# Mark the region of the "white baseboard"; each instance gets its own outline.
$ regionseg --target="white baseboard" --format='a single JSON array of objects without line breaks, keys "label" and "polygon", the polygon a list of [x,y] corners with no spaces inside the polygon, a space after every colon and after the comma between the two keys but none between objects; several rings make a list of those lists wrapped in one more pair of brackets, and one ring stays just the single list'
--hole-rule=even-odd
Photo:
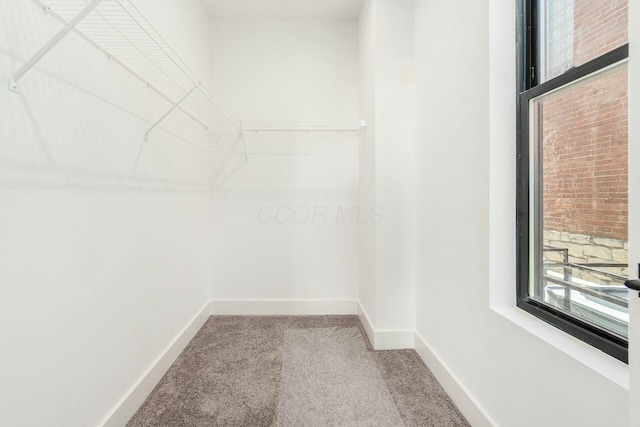
[{"label": "white baseboard", "polygon": [[358,304],[357,313],[360,321],[368,337],[371,344],[375,350],[375,330],[372,323],[369,318],[366,312],[359,302]]},{"label": "white baseboard", "polygon": [[423,361],[428,367],[464,416],[471,425],[475,427],[492,427],[497,425],[490,418],[477,402],[468,392],[455,375],[416,331],[414,340],[415,344],[415,349]]},{"label": "white baseboard", "polygon": [[121,427],[126,425],[150,394],[187,345],[208,319],[210,315],[210,303],[208,302],[177,336],[162,354],[157,358],[129,391],[115,406],[110,413],[106,416],[101,425],[105,427]]},{"label": "white baseboard", "polygon": [[213,299],[210,304],[212,315],[353,315],[357,314],[357,306],[358,304],[356,300],[218,300]]},{"label": "white baseboard", "polygon": [[414,349],[414,330],[376,330],[363,307],[358,302],[358,315],[370,341],[374,350]]}]

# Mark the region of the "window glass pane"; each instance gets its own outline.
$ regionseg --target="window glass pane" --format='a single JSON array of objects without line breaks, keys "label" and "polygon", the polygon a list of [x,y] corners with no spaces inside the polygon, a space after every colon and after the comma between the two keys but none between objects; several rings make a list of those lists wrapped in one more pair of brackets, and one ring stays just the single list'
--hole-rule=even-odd
[{"label": "window glass pane", "polygon": [[583,64],[627,43],[628,39],[628,0],[540,0],[539,4],[540,26],[540,61],[541,67],[539,79],[540,83],[557,76],[569,69]]},{"label": "window glass pane", "polygon": [[531,101],[531,156],[533,160],[531,181],[532,207],[532,287],[530,296],[626,338],[628,325],[628,292],[624,285],[628,272],[628,200],[627,67],[624,63]]}]

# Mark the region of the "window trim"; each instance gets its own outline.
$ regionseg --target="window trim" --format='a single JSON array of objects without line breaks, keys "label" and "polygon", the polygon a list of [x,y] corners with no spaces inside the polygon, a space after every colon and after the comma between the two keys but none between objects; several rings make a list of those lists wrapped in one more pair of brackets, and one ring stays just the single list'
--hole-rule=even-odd
[{"label": "window trim", "polygon": [[538,72],[537,31],[539,25],[536,0],[519,0],[518,5],[517,60],[517,149],[516,176],[517,184],[516,207],[517,240],[516,245],[517,307],[560,329],[623,362],[628,364],[628,340],[607,331],[529,297],[530,279],[530,198],[530,134],[529,130],[530,100],[551,92],[627,60],[629,55],[629,47],[628,43],[582,65],[570,69],[562,74],[538,85]]}]

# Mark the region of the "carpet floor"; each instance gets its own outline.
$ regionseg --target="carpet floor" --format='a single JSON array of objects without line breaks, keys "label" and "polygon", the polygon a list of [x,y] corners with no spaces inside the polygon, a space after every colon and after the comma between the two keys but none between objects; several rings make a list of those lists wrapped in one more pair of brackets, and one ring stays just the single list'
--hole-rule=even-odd
[{"label": "carpet floor", "polygon": [[470,426],[414,350],[373,351],[357,316],[215,316],[210,318],[185,349],[129,423],[127,427],[272,426],[444,426],[449,427]]}]

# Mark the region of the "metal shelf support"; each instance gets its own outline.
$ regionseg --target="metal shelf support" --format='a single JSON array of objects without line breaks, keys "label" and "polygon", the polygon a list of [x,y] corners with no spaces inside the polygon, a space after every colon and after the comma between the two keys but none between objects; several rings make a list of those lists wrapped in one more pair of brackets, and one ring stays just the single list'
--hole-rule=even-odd
[{"label": "metal shelf support", "polygon": [[[216,172],[212,180],[211,179],[210,187],[213,189],[217,183],[221,175],[237,146],[241,141],[244,143],[244,137],[242,133],[239,133],[232,146],[230,150],[226,154],[221,165]],[[247,159],[245,156],[245,163],[247,163]]]},{"label": "metal shelf support", "polygon": [[239,124],[240,132],[244,150],[245,163],[248,163],[248,152],[246,144],[244,126],[242,121],[240,121]]},{"label": "metal shelf support", "polygon": [[245,163],[248,163],[248,153],[246,144],[244,131],[241,132],[241,137],[244,150]]},{"label": "metal shelf support", "polygon": [[200,87],[201,83],[202,82],[198,82],[192,89],[183,96],[180,100],[173,104],[173,106],[158,120],[152,125],[150,129],[146,131],[144,136],[146,142],[148,141],[150,132],[152,131],[167,117],[185,101],[194,91]]},{"label": "metal shelf support", "polygon": [[90,13],[104,0],[92,0],[82,11],[61,30],[31,58],[10,78],[9,85],[9,89],[14,92],[19,93],[18,83],[21,78],[34,66],[55,46],[85,18]]}]

